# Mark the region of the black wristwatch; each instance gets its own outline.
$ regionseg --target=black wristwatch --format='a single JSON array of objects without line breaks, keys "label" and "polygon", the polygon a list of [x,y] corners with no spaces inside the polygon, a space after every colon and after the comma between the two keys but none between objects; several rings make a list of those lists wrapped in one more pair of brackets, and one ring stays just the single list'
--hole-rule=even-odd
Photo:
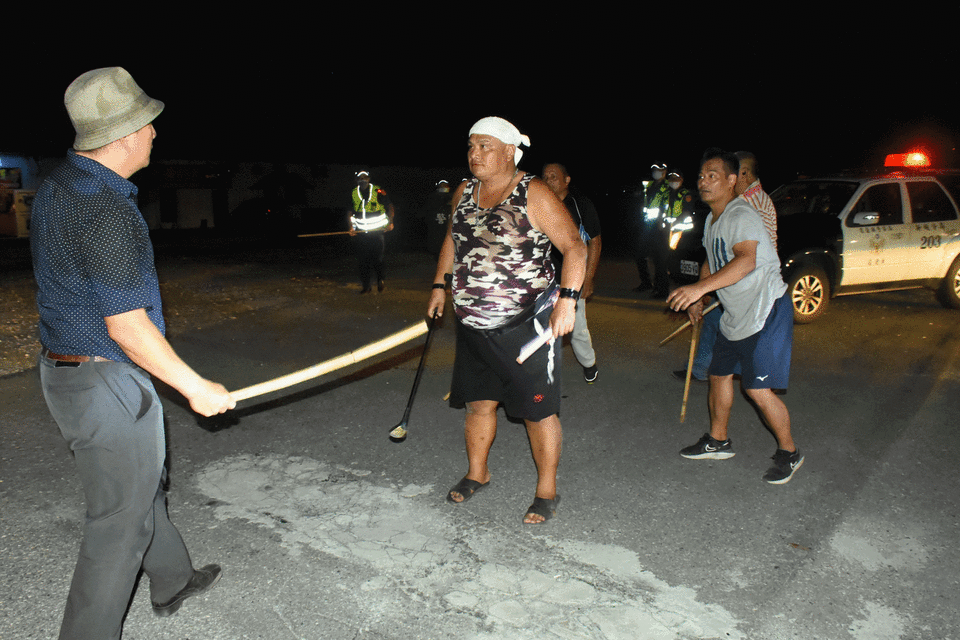
[{"label": "black wristwatch", "polygon": [[578,300],[580,296],[580,291],[568,288],[559,288],[559,298],[571,298],[574,300]]}]

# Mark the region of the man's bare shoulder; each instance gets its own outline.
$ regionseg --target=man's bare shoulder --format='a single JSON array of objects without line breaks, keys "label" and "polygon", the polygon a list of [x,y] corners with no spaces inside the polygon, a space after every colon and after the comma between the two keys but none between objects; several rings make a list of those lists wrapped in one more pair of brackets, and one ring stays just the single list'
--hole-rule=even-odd
[{"label": "man's bare shoulder", "polygon": [[541,178],[534,176],[531,180],[528,187],[528,198],[531,202],[534,201],[538,203],[555,201],[560,202],[554,193],[549,187]]}]

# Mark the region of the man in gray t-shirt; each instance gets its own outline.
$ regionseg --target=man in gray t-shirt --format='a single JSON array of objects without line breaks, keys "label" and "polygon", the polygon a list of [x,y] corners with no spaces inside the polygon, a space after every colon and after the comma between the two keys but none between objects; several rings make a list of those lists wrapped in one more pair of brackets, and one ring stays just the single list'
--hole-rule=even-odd
[{"label": "man in gray t-shirt", "polygon": [[675,289],[666,302],[675,311],[686,310],[694,323],[702,319],[703,295],[715,292],[725,307],[710,369],[710,430],[696,444],[681,450],[681,456],[692,459],[726,459],[734,455],[727,431],[734,393],[733,378],[737,365],[742,367],[741,385],[748,397],[757,405],[778,443],[773,466],[763,477],[771,484],[787,483],[804,460],[792,439],[789,411],[773,390],[787,387],[792,341],[792,308],[779,269],[777,254],[756,210],[737,196],[735,188],[739,171],[737,155],[712,148],[703,155],[698,183],[701,199],[712,208],[705,227],[704,242],[708,258],[701,268],[700,279],[697,283]]},{"label": "man in gray t-shirt", "polygon": [[776,300],[781,297],[787,288],[780,275],[780,262],[769,236],[757,211],[743,199],[736,198],[727,204],[721,215],[709,214],[705,225],[704,244],[707,251],[707,261],[710,273],[716,273],[736,258],[735,247],[742,242],[755,243],[755,267],[740,280],[715,291],[725,308],[720,321],[720,330],[728,340],[742,340],[760,331]]}]

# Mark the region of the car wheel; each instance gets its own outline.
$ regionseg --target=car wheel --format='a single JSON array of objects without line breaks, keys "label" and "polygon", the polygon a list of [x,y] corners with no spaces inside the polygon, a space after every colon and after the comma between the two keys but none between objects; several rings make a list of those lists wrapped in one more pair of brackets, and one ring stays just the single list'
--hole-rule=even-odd
[{"label": "car wheel", "polygon": [[802,324],[811,323],[823,314],[827,306],[830,296],[830,284],[825,274],[820,268],[813,266],[801,266],[793,272],[787,283],[793,306],[795,323]]},{"label": "car wheel", "polygon": [[938,291],[938,299],[945,308],[960,309],[960,257],[958,257],[951,266],[943,280]]}]

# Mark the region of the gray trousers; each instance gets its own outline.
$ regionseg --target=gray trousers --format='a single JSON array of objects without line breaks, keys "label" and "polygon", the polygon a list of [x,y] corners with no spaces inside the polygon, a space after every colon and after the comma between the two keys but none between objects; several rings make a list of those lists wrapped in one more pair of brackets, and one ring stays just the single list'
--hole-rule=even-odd
[{"label": "gray trousers", "polygon": [[161,481],[164,477],[165,443],[162,407],[148,374],[135,365],[113,362],[88,362],[73,366],[61,366],[41,355],[39,365],[43,393],[49,408],[73,454],[86,501],[86,515],[82,541],[60,632],[61,640],[112,640],[120,638],[122,622],[141,567],[150,579],[151,598],[155,602],[166,602],[186,585],[194,571],[181,536],[169,519]]},{"label": "gray trousers", "polygon": [[592,341],[587,324],[585,311],[586,301],[582,300],[578,300],[576,304],[575,324],[571,336],[571,343],[575,356],[582,367],[590,367],[596,365],[596,358],[595,351],[592,345]]}]

